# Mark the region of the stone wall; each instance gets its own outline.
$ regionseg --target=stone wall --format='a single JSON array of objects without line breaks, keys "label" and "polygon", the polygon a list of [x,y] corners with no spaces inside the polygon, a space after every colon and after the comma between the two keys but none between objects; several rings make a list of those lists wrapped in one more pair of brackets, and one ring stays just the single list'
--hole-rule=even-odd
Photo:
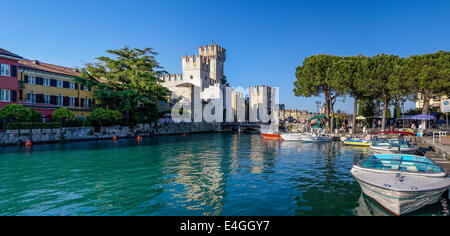
[{"label": "stone wall", "polygon": [[63,142],[87,140],[112,139],[115,135],[118,138],[130,138],[139,135],[143,136],[162,135],[180,134],[189,133],[216,132],[223,132],[221,123],[163,123],[156,125],[144,124],[138,125],[134,128],[117,126],[111,127],[102,127],[99,132],[94,132],[94,128],[90,127],[71,128],[51,129],[40,129],[10,130],[0,133],[0,145],[24,145],[29,139],[33,144],[40,143],[46,143]]}]

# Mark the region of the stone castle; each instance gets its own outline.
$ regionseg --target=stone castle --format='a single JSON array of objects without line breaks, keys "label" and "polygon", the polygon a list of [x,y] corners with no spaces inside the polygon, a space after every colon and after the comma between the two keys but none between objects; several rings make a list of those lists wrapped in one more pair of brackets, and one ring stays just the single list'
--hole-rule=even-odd
[{"label": "stone castle", "polygon": [[[272,103],[269,96],[274,92],[274,88],[266,86],[256,86],[250,87],[249,99],[244,98],[244,94],[236,91],[228,84],[224,72],[224,63],[226,59],[226,50],[213,42],[211,45],[200,46],[198,55],[182,56],[182,73],[166,75],[160,77],[161,85],[169,89],[172,93],[171,103],[174,103],[183,98],[189,101],[193,107],[197,104],[204,104],[216,99],[220,99],[222,94],[223,104],[223,108],[230,107],[230,109],[224,109],[223,119],[229,122],[243,122],[259,118],[259,115],[250,115],[257,111],[260,104],[264,104],[269,107]],[[201,122],[202,110],[194,110],[189,112],[193,121]],[[197,91],[194,87],[198,87]],[[201,101],[197,101],[198,97]]]},{"label": "stone castle", "polygon": [[213,45],[199,46],[199,55],[182,56],[182,74],[173,74],[160,77],[162,81],[162,85],[167,88],[180,97],[184,97],[189,96],[186,88],[190,84],[202,89],[200,95],[201,99],[207,101],[211,99],[219,98],[220,91],[227,87],[226,80],[224,73],[224,63],[226,59],[226,50],[213,42]]}]

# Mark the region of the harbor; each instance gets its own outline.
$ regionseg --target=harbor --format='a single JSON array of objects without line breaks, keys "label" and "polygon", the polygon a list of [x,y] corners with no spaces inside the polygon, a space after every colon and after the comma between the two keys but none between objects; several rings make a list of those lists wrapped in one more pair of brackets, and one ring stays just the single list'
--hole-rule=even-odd
[{"label": "harbor", "polygon": [[[49,144],[35,145],[31,149],[23,146],[3,147],[0,151],[2,157],[0,161],[0,200],[3,206],[0,211],[0,215],[201,215],[216,216],[263,215],[366,215],[392,215],[371,199],[363,195],[359,186],[350,172],[352,165],[373,154],[366,148],[347,146],[338,141],[317,143],[289,142],[265,139],[259,134],[232,133],[228,132],[181,135],[145,137],[141,142],[131,139],[89,141],[60,144]],[[445,203],[440,202],[420,209],[407,215],[449,215]]]},{"label": "harbor", "polygon": [[184,233],[269,233],[274,236],[278,231],[304,229],[303,218],[275,216],[450,216],[450,31],[441,29],[448,28],[450,1],[354,1],[350,2],[322,1],[173,1],[114,0],[83,3],[32,1],[19,5],[11,1],[3,2],[4,34],[0,43],[0,216],[155,216],[147,226],[152,231],[180,235]]}]

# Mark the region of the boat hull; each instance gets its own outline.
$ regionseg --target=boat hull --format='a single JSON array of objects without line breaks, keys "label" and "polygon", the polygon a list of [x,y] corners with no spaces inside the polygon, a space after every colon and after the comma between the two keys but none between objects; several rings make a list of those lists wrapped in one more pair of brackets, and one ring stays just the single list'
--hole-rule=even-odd
[{"label": "boat hull", "polygon": [[303,135],[299,134],[282,134],[280,135],[283,140],[288,141],[300,141],[302,139]]},{"label": "boat hull", "polygon": [[267,139],[282,139],[281,135],[279,134],[272,134],[262,133],[262,136]]},{"label": "boat hull", "polygon": [[327,137],[305,137],[301,138],[301,141],[306,142],[330,142],[331,140],[331,138]]},{"label": "boat hull", "polygon": [[364,194],[368,196],[377,202],[389,211],[397,215],[401,215],[409,213],[417,210],[427,205],[433,204],[437,203],[440,199],[442,195],[448,188],[439,189],[430,191],[422,192],[402,192],[394,191],[378,187],[367,183],[357,179],[358,183],[359,183]]},{"label": "boat hull", "polygon": [[356,146],[369,147],[370,147],[372,143],[370,142],[365,142],[358,140],[344,140],[344,145]]},{"label": "boat hull", "polygon": [[[377,153],[399,153],[399,151],[398,147],[386,146],[373,146],[374,145],[370,146],[370,148],[371,150]],[[413,154],[417,153],[418,149],[417,147],[414,147],[410,148],[400,148],[400,153],[407,154]]]}]

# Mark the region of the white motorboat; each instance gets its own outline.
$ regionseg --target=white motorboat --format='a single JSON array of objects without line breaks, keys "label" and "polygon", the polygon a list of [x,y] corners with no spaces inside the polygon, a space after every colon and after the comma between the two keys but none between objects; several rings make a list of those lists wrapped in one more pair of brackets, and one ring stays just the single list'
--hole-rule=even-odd
[{"label": "white motorboat", "polygon": [[410,144],[406,143],[402,144],[400,143],[394,144],[396,143],[381,142],[383,143],[373,143],[370,147],[371,150],[377,153],[399,153],[412,154],[416,154],[419,149],[417,145]]},{"label": "white motorboat", "polygon": [[280,135],[283,140],[288,141],[297,141],[302,140],[302,139],[304,135],[300,133],[283,133]]},{"label": "white motorboat", "polygon": [[353,166],[351,172],[355,178],[359,183],[364,194],[370,197],[394,214],[400,215],[412,212],[430,204],[438,202],[443,193],[450,188],[450,179],[442,167],[436,164],[425,157],[402,154],[378,154],[370,157]]},{"label": "white motorboat", "polygon": [[323,134],[304,134],[300,139],[301,141],[306,142],[329,142],[331,141],[331,137],[327,135]]}]

